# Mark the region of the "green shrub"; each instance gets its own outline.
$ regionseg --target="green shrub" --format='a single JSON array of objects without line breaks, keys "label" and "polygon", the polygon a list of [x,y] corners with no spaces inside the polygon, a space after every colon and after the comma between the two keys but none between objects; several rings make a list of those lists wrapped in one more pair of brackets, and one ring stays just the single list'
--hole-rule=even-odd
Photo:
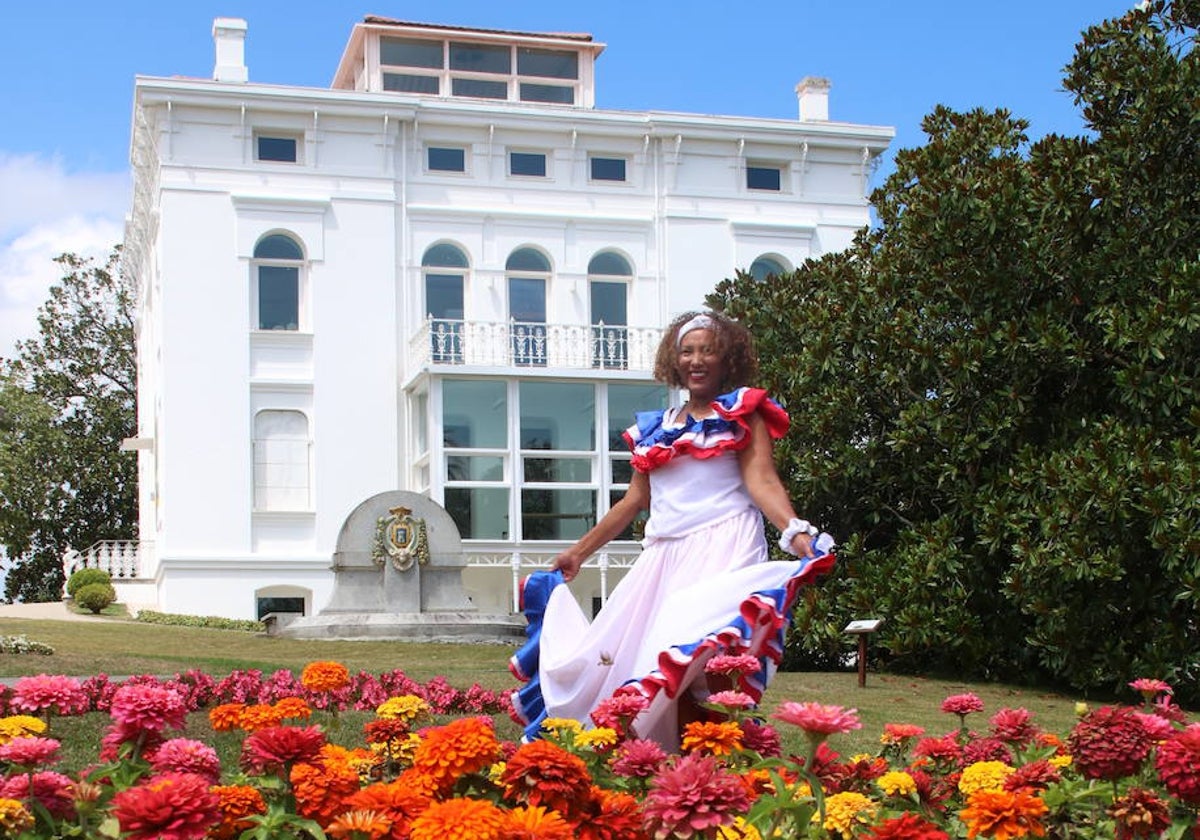
[{"label": "green shrub", "polygon": [[80,588],[93,584],[106,584],[111,585],[111,577],[108,571],[96,568],[84,568],[73,572],[66,584],[66,590],[68,597],[75,598]]},{"label": "green shrub", "polygon": [[146,623],[163,625],[254,632],[265,632],[265,627],[260,621],[227,618],[215,616],[198,616],[163,613],[151,610],[140,610],[136,617],[137,621]]},{"label": "green shrub", "polygon": [[98,582],[87,584],[79,588],[75,594],[74,599],[75,603],[94,614],[98,614],[116,601],[116,592],[111,584]]}]

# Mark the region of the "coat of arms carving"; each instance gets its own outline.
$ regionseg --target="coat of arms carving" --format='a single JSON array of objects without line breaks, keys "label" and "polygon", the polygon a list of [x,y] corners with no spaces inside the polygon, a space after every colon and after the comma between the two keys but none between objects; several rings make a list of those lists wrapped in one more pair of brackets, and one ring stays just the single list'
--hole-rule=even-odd
[{"label": "coat of arms carving", "polygon": [[414,564],[426,565],[429,560],[427,529],[424,519],[413,517],[411,509],[402,506],[389,509],[389,515],[378,519],[372,557],[376,566],[381,567],[390,558],[393,566],[397,571],[404,572],[412,568]]}]

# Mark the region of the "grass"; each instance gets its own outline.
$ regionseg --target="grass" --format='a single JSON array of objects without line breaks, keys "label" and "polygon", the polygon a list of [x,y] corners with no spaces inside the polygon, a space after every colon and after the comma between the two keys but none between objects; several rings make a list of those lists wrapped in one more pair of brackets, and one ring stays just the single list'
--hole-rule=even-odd
[{"label": "grass", "polygon": [[[46,620],[0,619],[0,635],[21,635],[54,647],[54,655],[0,654],[0,679],[43,673],[88,676],[101,673],[114,677],[144,673],[166,676],[196,668],[218,677],[240,669],[258,669],[268,674],[283,668],[298,673],[306,663],[320,659],[337,660],[354,672],[382,673],[398,668],[422,683],[440,674],[461,689],[475,682],[497,691],[517,686],[507,671],[507,661],[514,648],[508,645],[437,644],[388,641],[319,641],[284,639],[246,632],[144,624],[100,617],[87,623]],[[967,720],[976,729],[985,729],[990,716],[1003,707],[1024,707],[1043,729],[1065,736],[1076,720],[1075,705],[1080,698],[1067,694],[1011,685],[868,673],[865,687],[859,687],[857,673],[777,673],[761,705],[769,713],[785,700],[808,701],[857,708],[863,729],[833,738],[830,745],[844,754],[877,752],[885,722],[913,723],[938,736],[954,729],[958,719],[940,711],[941,701],[948,695],[973,692],[983,700],[986,711]],[[66,741],[79,726],[79,736],[94,744],[94,732],[108,720],[91,723],[56,720],[54,727]],[[213,742],[205,715],[193,715],[188,736]],[[340,724],[345,744],[360,743],[358,719],[348,715]],[[514,724],[499,721],[498,735],[512,739],[519,735]],[[802,751],[802,743],[785,740],[785,748]],[[1137,699],[1131,692],[1118,701],[1132,704]]]}]

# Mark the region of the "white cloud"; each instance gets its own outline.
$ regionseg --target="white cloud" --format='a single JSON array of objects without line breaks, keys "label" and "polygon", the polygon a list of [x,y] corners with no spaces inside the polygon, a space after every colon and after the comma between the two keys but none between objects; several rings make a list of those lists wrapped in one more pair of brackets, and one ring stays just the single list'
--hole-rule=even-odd
[{"label": "white cloud", "polygon": [[36,330],[36,311],[46,298],[48,287],[62,275],[54,258],[65,252],[103,259],[121,239],[129,192],[126,173],[67,173],[59,160],[30,155],[8,155],[0,150],[0,356],[12,356],[16,340],[34,337]]}]

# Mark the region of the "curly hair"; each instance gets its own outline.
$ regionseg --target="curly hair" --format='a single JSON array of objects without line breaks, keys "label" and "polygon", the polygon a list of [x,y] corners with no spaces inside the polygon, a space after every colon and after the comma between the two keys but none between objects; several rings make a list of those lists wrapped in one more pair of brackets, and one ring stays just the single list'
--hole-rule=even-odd
[{"label": "curly hair", "polygon": [[723,378],[719,388],[721,392],[752,384],[758,376],[758,361],[752,336],[744,326],[720,312],[710,311],[690,311],[677,316],[665,330],[656,353],[653,378],[669,386],[680,388],[686,387],[678,372],[678,334],[680,327],[698,315],[704,315],[712,320],[715,339],[723,364]]}]

